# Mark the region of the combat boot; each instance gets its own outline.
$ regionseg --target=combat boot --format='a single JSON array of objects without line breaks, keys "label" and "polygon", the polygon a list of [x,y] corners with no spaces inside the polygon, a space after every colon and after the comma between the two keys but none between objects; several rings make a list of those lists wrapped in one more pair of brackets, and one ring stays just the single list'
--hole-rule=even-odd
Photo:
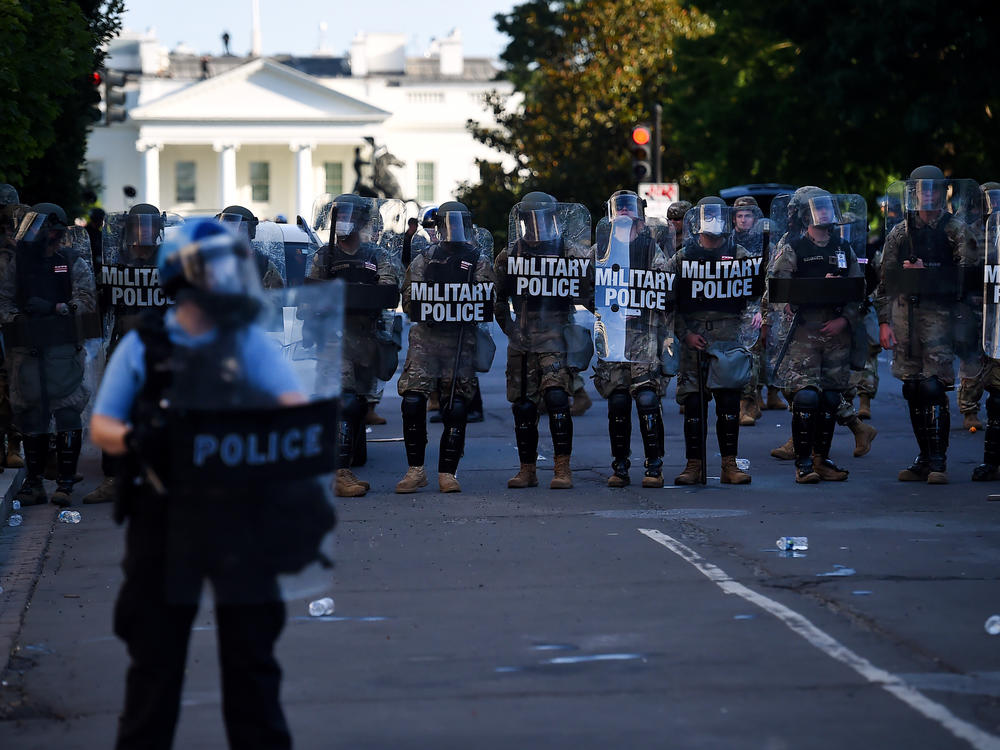
[{"label": "combat boot", "polygon": [[787,404],[782,397],[779,389],[769,386],[767,389],[767,396],[764,408],[768,410],[785,410],[788,408]]},{"label": "combat boot", "polygon": [[810,457],[802,460],[796,460],[796,469],[795,482],[801,484],[816,484],[820,482],[820,475],[814,470],[814,462]]},{"label": "combat boot", "polygon": [[913,463],[908,467],[900,471],[898,475],[898,481],[910,482],[911,481],[926,481],[929,473],[928,462],[924,455],[920,454],[915,458]]},{"label": "combat boot", "polygon": [[831,459],[822,457],[815,454],[812,458],[812,468],[822,481],[844,481],[847,479],[849,472],[837,466]]},{"label": "combat boot", "polygon": [[59,507],[68,507],[71,503],[71,497],[73,489],[73,480],[66,481],[60,480],[58,482],[56,490],[51,497],[50,501],[55,505]]},{"label": "combat boot", "polygon": [[647,459],[645,463],[645,473],[642,482],[642,487],[647,488],[661,488],[665,485],[662,473],[662,459]]},{"label": "combat boot", "polygon": [[742,398],[740,405],[739,423],[741,427],[755,426],[756,422],[754,415],[754,407],[755,405],[753,397]]},{"label": "combat boot", "polygon": [[428,480],[424,467],[420,466],[410,466],[402,479],[397,484],[395,490],[396,494],[406,494],[415,492],[420,488],[427,486]]},{"label": "combat boot", "polygon": [[762,417],[762,401],[759,392],[754,396],[749,397],[751,402],[751,414],[755,420],[760,420]]},{"label": "combat boot", "polygon": [[19,435],[15,432],[11,432],[7,434],[7,447],[4,466],[8,468],[23,468],[25,465],[24,461],[19,452],[21,440]]},{"label": "combat boot", "polygon": [[336,496],[341,497],[359,497],[365,495],[368,489],[368,484],[362,482],[348,469],[338,469],[336,473],[334,487]]},{"label": "combat boot", "polygon": [[973,433],[983,429],[983,424],[979,418],[977,412],[964,412],[963,429],[968,432]]},{"label": "combat boot", "polygon": [[446,493],[461,492],[461,487],[455,475],[450,473],[438,473],[439,492]]},{"label": "combat boot", "polygon": [[972,481],[993,481],[1000,480],[1000,466],[984,463],[978,466],[973,470],[972,477]]},{"label": "combat boot", "polygon": [[570,466],[570,455],[554,456],[554,474],[550,484],[550,489],[570,489],[573,487],[572,480],[572,474]]},{"label": "combat boot", "polygon": [[857,411],[858,418],[865,420],[871,419],[871,397],[864,395],[859,395],[859,405]]},{"label": "combat boot", "polygon": [[608,487],[620,488],[630,485],[630,478],[629,474],[630,462],[626,459],[621,461],[617,460],[612,462],[612,468],[613,472],[607,482]]},{"label": "combat boot", "polygon": [[722,484],[735,484],[739,485],[751,483],[752,477],[738,468],[735,456],[723,456],[721,460],[721,473],[720,480]]},{"label": "combat boot", "polygon": [[24,481],[15,498],[20,503],[22,507],[45,504],[48,500],[41,477],[28,478]]},{"label": "combat boot", "polygon": [[375,404],[371,403],[368,407],[364,420],[364,425],[383,425],[387,424],[387,420],[375,412]]},{"label": "combat boot", "polygon": [[105,477],[99,485],[93,490],[85,495],[82,499],[83,504],[98,504],[112,502],[115,498],[117,492],[115,478],[113,477]]},{"label": "combat boot", "polygon": [[684,470],[674,480],[674,485],[693,485],[701,483],[701,476],[702,464],[701,460],[688,458]]},{"label": "combat boot", "polygon": [[859,417],[855,415],[846,422],[846,426],[850,429],[855,438],[855,447],[853,453],[854,457],[861,457],[865,455],[870,451],[872,443],[878,433],[877,429],[872,426],[861,421]]},{"label": "combat boot", "polygon": [[586,413],[592,405],[592,401],[584,388],[580,388],[572,394],[572,405],[570,409],[571,416],[581,416]]},{"label": "combat boot", "polygon": [[780,460],[791,460],[795,459],[795,454],[793,438],[789,437],[789,439],[782,445],[774,449],[770,453],[770,455]]},{"label": "combat boot", "polygon": [[508,480],[507,487],[518,489],[538,486],[538,482],[535,464],[521,463],[519,472],[515,476]]}]

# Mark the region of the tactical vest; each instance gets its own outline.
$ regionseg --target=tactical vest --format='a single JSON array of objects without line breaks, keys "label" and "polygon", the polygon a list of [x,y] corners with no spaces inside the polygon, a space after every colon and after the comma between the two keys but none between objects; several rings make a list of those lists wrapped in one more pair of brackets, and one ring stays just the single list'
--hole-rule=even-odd
[{"label": "tactical vest", "polygon": [[[479,257],[478,252],[468,243],[441,243],[430,248],[425,255],[426,263],[423,280],[430,284],[460,284],[467,285],[474,280],[475,272]],[[447,330],[456,329],[462,324],[449,322],[427,322],[422,324],[438,330]]]},{"label": "tactical vest", "polygon": [[72,298],[72,284],[73,264],[77,258],[74,254],[61,250],[50,256],[43,255],[33,247],[22,245],[17,249],[16,280],[17,284],[16,301],[19,308],[23,309],[31,297],[38,297],[54,303],[69,303]]},{"label": "tactical vest", "polygon": [[793,241],[791,246],[796,256],[797,268],[795,274],[795,278],[824,278],[829,274],[840,277],[847,276],[849,269],[846,261],[844,269],[839,267],[837,261],[837,251],[843,252],[845,260],[849,261],[851,250],[845,243],[832,241],[825,246],[821,247],[813,243],[806,235]]},{"label": "tactical vest", "polygon": [[[523,312],[545,314],[550,313],[566,315],[575,307],[572,299],[553,297],[511,295],[512,300],[515,306],[515,314],[519,315]],[[530,246],[521,239],[516,242],[511,253],[512,257],[564,257],[564,244],[563,239],[560,235],[556,240],[543,242],[535,246]]]},{"label": "tactical vest", "polygon": [[952,267],[956,265],[950,239],[944,229],[952,219],[951,214],[945,212],[935,225],[914,226],[915,222],[908,222],[905,234],[906,242],[900,247],[899,260],[900,264],[913,258],[922,259],[926,267]]},{"label": "tactical vest", "polygon": [[[695,314],[700,312],[729,313],[739,316],[752,300],[746,297],[733,297],[717,299],[692,298],[691,279],[682,278],[682,263],[677,264],[677,277],[675,282],[677,307],[680,311]],[[727,237],[726,242],[717,249],[705,249],[694,238],[684,247],[679,259],[707,263],[727,257],[735,258],[735,245],[731,237]]]},{"label": "tactical vest", "polygon": [[332,279],[340,279],[348,283],[378,284],[378,249],[373,245],[364,242],[355,253],[351,255],[336,245],[328,249],[327,269],[327,278]]}]

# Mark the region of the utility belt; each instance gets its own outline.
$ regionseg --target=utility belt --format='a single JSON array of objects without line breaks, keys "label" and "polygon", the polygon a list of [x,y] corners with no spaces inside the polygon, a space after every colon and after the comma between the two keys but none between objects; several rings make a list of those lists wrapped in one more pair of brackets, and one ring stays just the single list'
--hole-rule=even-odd
[{"label": "utility belt", "polygon": [[27,348],[33,350],[63,345],[77,345],[87,339],[102,337],[102,327],[100,317],[97,313],[86,313],[78,315],[50,315],[38,317],[19,315],[12,321],[2,327],[5,348]]}]

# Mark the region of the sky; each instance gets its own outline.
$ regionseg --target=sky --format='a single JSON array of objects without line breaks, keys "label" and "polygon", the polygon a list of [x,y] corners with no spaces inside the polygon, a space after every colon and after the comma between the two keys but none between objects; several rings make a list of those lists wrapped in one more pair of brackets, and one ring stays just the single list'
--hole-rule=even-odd
[{"label": "sky", "polygon": [[[372,2],[336,2],[332,0],[260,0],[263,54],[312,54],[320,45],[320,22],[327,22],[326,47],[335,55],[345,54],[357,31],[407,33],[409,37],[407,52],[415,56],[424,53],[431,39],[445,37],[455,27],[461,30],[464,54],[468,57],[499,57],[509,38],[498,32],[493,17],[496,13],[507,12],[518,3],[507,0],[376,0]],[[199,53],[222,54],[222,32],[228,31],[231,37],[230,48],[233,54],[245,55],[251,46],[251,0],[127,0],[122,26],[132,31],[143,31],[154,27],[158,40],[172,50],[181,41]]]}]

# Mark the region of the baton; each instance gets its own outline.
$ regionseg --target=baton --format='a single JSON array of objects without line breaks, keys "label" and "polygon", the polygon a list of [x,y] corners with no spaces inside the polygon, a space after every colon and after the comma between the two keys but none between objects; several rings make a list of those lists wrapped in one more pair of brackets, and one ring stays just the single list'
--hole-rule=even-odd
[{"label": "baton", "polygon": [[787,352],[790,343],[795,333],[800,320],[800,314],[799,309],[796,309],[789,327],[788,331],[776,357],[775,361],[770,374],[770,381],[775,384],[777,372]]},{"label": "baton", "polygon": [[696,352],[698,376],[698,389],[700,400],[700,460],[701,464],[699,482],[703,485],[707,485],[707,456],[706,452],[707,432],[707,390],[705,382],[705,364],[703,351],[699,348]]}]

